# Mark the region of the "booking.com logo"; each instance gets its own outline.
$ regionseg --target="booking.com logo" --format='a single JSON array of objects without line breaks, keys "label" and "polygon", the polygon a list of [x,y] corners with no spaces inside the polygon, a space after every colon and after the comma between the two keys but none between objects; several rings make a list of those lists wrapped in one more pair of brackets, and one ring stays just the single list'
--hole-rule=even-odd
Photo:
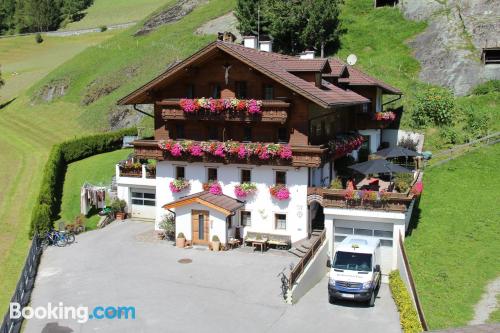
[{"label": "booking.com logo", "polygon": [[28,306],[21,308],[20,303],[10,303],[9,314],[11,319],[19,319],[22,317],[25,319],[53,319],[57,320],[64,319],[71,319],[75,320],[79,323],[84,323],[90,320],[119,319],[134,320],[136,316],[135,307],[131,306],[97,306],[90,310],[89,307],[81,306],[76,307],[72,306],[66,306],[61,302],[56,306],[49,302],[46,306],[40,306],[35,308]]}]

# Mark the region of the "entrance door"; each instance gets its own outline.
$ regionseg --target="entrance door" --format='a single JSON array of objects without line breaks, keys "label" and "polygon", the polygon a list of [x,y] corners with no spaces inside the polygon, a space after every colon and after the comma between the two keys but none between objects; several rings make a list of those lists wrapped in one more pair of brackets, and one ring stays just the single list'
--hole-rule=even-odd
[{"label": "entrance door", "polygon": [[193,244],[199,244],[208,245],[209,241],[209,212],[200,210],[192,210],[192,236]]}]

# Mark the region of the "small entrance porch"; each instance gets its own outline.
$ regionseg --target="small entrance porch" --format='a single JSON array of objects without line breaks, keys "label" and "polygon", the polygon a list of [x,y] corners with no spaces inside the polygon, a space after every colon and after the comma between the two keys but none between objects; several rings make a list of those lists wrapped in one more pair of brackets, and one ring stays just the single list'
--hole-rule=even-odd
[{"label": "small entrance porch", "polygon": [[246,203],[225,195],[217,195],[204,191],[198,193],[184,197],[163,206],[164,209],[174,214],[176,223],[176,235],[183,233],[187,241],[195,245],[209,245],[213,237],[217,235],[222,245],[227,245],[230,240],[235,238],[239,238],[239,224],[236,217],[238,212]]}]

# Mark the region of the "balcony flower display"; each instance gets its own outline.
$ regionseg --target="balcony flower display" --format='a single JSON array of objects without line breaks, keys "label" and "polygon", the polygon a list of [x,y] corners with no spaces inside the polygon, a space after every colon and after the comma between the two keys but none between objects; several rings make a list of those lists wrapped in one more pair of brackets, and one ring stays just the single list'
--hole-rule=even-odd
[{"label": "balcony flower display", "polygon": [[181,178],[177,179],[176,179],[170,182],[169,186],[171,191],[174,193],[178,193],[188,188],[190,185],[189,181]]},{"label": "balcony flower display", "polygon": [[201,98],[197,99],[180,99],[179,105],[184,112],[189,113],[193,113],[204,110],[214,113],[237,111],[246,111],[250,114],[261,114],[262,101],[253,99],[247,100],[240,100],[235,98],[225,99]]},{"label": "balcony flower display", "polygon": [[221,185],[216,181],[213,181],[203,184],[203,188],[204,190],[209,192],[212,194],[217,195],[221,195],[223,194]]},{"label": "balcony flower display", "polygon": [[159,142],[160,149],[169,152],[171,156],[175,157],[188,156],[198,157],[206,155],[223,158],[232,157],[242,160],[252,157],[256,157],[261,160],[277,159],[290,160],[293,155],[290,145],[276,144],[250,143],[241,143],[232,141],[220,142],[196,142],[188,140],[178,141],[168,140]]},{"label": "balcony flower display", "polygon": [[280,201],[286,200],[290,198],[290,192],[286,186],[281,184],[277,184],[279,185],[274,185],[269,188],[269,189],[271,196],[275,198]]},{"label": "balcony flower display", "polygon": [[254,193],[257,189],[256,185],[253,183],[248,183],[246,182],[235,186],[234,191],[235,195],[239,198],[244,198]]},{"label": "balcony flower display", "polygon": [[350,153],[355,150],[359,149],[363,143],[364,139],[362,135],[358,134],[344,134],[346,135],[341,135],[330,141],[329,145],[331,149],[334,153],[336,157],[340,157]]},{"label": "balcony flower display", "polygon": [[396,115],[394,112],[390,111],[385,111],[387,112],[376,112],[374,116],[374,120],[379,121],[392,121],[396,119]]}]

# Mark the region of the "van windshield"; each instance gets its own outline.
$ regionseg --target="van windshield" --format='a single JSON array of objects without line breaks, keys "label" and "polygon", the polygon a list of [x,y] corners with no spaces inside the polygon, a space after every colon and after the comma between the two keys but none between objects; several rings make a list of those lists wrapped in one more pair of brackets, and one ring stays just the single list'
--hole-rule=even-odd
[{"label": "van windshield", "polygon": [[372,255],[364,253],[355,253],[338,251],[335,255],[333,266],[334,268],[348,270],[359,271],[363,271],[370,272],[372,269]]}]

